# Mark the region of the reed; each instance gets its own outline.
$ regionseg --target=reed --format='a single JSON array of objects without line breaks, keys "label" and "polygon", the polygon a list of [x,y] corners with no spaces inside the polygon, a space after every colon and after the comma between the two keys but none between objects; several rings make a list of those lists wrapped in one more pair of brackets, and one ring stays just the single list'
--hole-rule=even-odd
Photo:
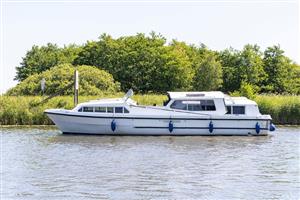
[{"label": "reed", "polygon": [[[34,106],[43,99],[39,96],[0,96],[0,125],[52,125],[51,120],[42,112],[48,108],[62,108],[71,109],[73,106],[73,96],[63,96],[55,97],[42,105]],[[260,110],[262,114],[269,114],[272,116],[274,124],[281,124],[300,125],[300,96],[263,95],[259,95],[254,99],[259,105]],[[147,94],[145,95],[136,95],[132,98],[141,105],[161,105],[168,98],[164,95]],[[109,94],[105,94],[98,96],[79,96],[79,102],[85,102],[85,101],[97,99],[105,97],[105,98],[122,97],[123,93]]]},{"label": "reed", "polygon": [[261,114],[270,114],[272,117],[274,123],[279,124],[300,125],[300,96],[295,96],[275,95],[258,95],[255,99],[259,106]]}]

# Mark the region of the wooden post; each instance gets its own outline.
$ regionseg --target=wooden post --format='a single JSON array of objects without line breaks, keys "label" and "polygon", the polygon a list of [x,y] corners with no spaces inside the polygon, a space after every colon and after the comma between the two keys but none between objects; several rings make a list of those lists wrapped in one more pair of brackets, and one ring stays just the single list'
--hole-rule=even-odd
[{"label": "wooden post", "polygon": [[79,80],[78,78],[79,78],[78,72],[79,71],[75,70],[74,75],[74,105],[75,107],[78,103],[78,97],[79,83],[78,84]]}]

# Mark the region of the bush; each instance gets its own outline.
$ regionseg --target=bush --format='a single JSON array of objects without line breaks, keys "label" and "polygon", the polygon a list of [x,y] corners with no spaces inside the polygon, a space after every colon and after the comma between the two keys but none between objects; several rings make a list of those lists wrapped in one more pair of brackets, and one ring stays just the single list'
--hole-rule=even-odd
[{"label": "bush", "polygon": [[250,99],[255,99],[256,95],[256,91],[255,93],[256,89],[257,91],[256,87],[248,83],[244,82],[242,82],[241,85],[240,89],[238,91],[234,91],[234,92],[229,94],[232,96],[244,96]]},{"label": "bush", "polygon": [[[54,94],[61,90],[62,90],[62,95],[68,95],[73,94],[73,87],[65,90],[64,89],[73,82],[74,67],[70,64],[62,64],[54,67],[44,72],[39,74],[35,74],[30,76],[13,88],[6,93],[9,95],[37,95],[42,93],[40,83],[43,77],[46,81],[46,85],[45,94],[48,95]],[[120,87],[119,83],[114,81],[112,75],[105,71],[92,66],[86,66],[78,66],[80,86],[79,91],[80,95],[97,95],[105,93],[111,93],[118,92]]]}]

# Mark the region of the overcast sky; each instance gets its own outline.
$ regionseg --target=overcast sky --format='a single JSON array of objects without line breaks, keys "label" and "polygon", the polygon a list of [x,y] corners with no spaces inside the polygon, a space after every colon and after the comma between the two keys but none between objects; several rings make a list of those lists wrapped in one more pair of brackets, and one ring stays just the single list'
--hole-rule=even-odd
[{"label": "overcast sky", "polygon": [[104,32],[116,37],[135,34],[138,32],[147,33],[154,31],[163,35],[169,40],[176,39],[190,43],[197,44],[204,43],[210,48],[216,50],[222,50],[229,47],[240,49],[247,43],[260,45],[263,51],[267,46],[279,44],[289,58],[300,64],[299,31],[299,4],[297,0],[277,1],[204,1],[200,2],[194,1],[187,1],[177,2],[165,0],[162,2],[157,0],[140,2],[128,1],[102,2],[95,0],[86,2],[32,1],[21,0],[17,1],[1,0],[1,49],[0,94],[18,83],[13,80],[16,72],[15,67],[19,65],[23,56],[34,45],[44,45],[49,42],[57,44],[61,46],[69,43],[83,44],[88,40],[95,40]]}]

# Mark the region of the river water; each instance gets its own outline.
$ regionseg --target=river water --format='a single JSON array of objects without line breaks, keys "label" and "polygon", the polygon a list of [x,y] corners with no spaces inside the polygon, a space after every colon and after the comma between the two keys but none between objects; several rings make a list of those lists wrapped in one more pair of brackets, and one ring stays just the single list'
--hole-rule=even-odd
[{"label": "river water", "polygon": [[300,127],[296,128],[281,127],[271,136],[256,137],[252,136],[214,137],[195,136],[191,137],[128,137],[62,135],[56,128],[0,128],[2,144],[1,155],[1,199],[127,199],[250,199],[300,199]]}]

